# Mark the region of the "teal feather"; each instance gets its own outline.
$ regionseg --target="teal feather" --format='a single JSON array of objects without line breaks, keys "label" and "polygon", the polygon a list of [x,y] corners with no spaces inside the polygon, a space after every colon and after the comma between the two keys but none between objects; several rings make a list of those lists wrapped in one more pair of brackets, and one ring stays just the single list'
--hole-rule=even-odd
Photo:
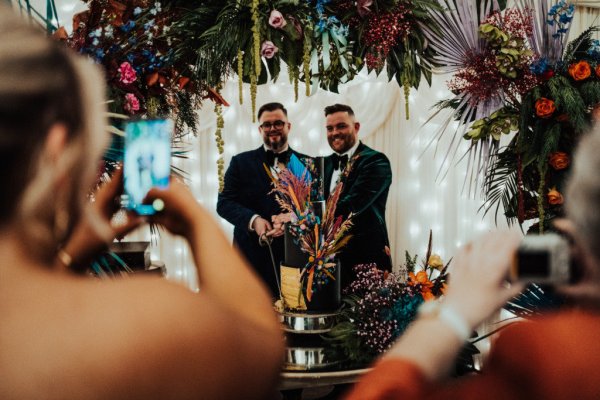
[{"label": "teal feather", "polygon": [[305,165],[304,165],[296,155],[292,153],[289,161],[287,165],[287,169],[295,176],[300,180],[304,181],[305,183],[310,184],[313,180],[312,176]]}]

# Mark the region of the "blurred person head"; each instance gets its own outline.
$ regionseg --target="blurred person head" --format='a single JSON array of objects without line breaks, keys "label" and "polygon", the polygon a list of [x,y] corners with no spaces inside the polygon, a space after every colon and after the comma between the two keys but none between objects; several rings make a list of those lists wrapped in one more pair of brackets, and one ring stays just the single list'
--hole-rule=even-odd
[{"label": "blurred person head", "polygon": [[567,186],[565,203],[567,216],[571,224],[570,231],[582,253],[584,263],[587,268],[585,278],[599,279],[600,275],[600,210],[598,206],[600,202],[600,178],[597,173],[600,169],[600,125],[596,124],[595,128],[588,134],[582,138],[575,153],[572,173]]},{"label": "blurred person head", "polygon": [[291,127],[291,123],[288,121],[286,108],[280,103],[274,102],[265,104],[259,108],[258,114],[259,130],[262,136],[264,144],[270,149],[276,152],[283,150],[287,144],[288,136]]},{"label": "blurred person head", "polygon": [[29,24],[5,6],[0,5],[0,166],[3,178],[0,184],[4,186],[0,200],[0,231],[18,236],[20,242],[33,250],[27,252],[43,262],[51,262],[59,246],[68,236],[83,207],[86,197],[94,182],[98,166],[97,161],[107,143],[106,124],[103,103],[103,77],[91,63],[73,54],[61,44],[45,37],[44,32]]},{"label": "blurred person head", "polygon": [[358,139],[358,134],[360,127],[360,123],[355,120],[355,114],[350,106],[342,104],[335,104],[324,108],[326,120],[327,139],[330,146],[336,153],[343,154],[352,148],[356,143]]}]

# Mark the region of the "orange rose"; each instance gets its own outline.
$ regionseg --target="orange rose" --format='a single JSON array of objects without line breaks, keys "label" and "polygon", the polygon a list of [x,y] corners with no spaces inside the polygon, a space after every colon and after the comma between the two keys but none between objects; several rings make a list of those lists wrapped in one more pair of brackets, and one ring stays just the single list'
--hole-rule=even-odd
[{"label": "orange rose", "polygon": [[551,205],[559,205],[563,204],[564,200],[562,194],[555,188],[551,188],[547,194],[548,203]]},{"label": "orange rose", "polygon": [[181,76],[183,77],[179,77],[178,82],[178,86],[181,91],[190,81],[190,78]]},{"label": "orange rose", "polygon": [[600,65],[598,65],[597,67],[596,65],[595,72],[596,76],[599,77],[600,77]]},{"label": "orange rose", "polygon": [[159,75],[158,72],[155,72],[151,74],[146,76],[146,84],[149,86],[153,86],[157,83],[159,79]]},{"label": "orange rose", "polygon": [[569,156],[564,152],[555,152],[549,155],[549,164],[556,170],[561,170],[566,168],[569,166],[570,162]]},{"label": "orange rose", "polygon": [[556,109],[553,101],[549,99],[542,97],[537,100],[535,104],[536,115],[541,118],[548,118],[554,113]]},{"label": "orange rose", "polygon": [[575,81],[579,81],[587,79],[591,74],[591,67],[587,61],[582,60],[575,64],[571,64],[568,69],[571,76]]}]

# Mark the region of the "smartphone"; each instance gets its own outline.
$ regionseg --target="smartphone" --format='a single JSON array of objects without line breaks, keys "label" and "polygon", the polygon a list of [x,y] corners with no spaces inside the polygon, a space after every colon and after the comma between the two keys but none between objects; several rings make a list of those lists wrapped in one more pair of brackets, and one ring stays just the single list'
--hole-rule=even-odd
[{"label": "smartphone", "polygon": [[168,187],[171,168],[171,138],[174,127],[173,121],[167,119],[155,119],[151,120],[139,120],[128,122],[125,126],[124,169],[124,196],[123,201],[125,208],[132,210],[140,215],[153,215],[156,211],[154,204],[144,204],[143,201],[150,189],[154,187],[163,188]]}]

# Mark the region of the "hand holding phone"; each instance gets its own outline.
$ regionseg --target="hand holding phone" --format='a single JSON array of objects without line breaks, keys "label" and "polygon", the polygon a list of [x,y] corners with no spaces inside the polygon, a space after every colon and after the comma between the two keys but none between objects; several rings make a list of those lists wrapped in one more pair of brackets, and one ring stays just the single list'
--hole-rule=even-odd
[{"label": "hand holding phone", "polygon": [[141,215],[151,215],[160,210],[160,205],[144,204],[143,200],[150,189],[154,187],[165,189],[168,185],[171,167],[171,137],[174,125],[172,121],[167,119],[157,119],[155,120],[139,120],[126,123],[125,131],[124,176],[125,207]]}]

